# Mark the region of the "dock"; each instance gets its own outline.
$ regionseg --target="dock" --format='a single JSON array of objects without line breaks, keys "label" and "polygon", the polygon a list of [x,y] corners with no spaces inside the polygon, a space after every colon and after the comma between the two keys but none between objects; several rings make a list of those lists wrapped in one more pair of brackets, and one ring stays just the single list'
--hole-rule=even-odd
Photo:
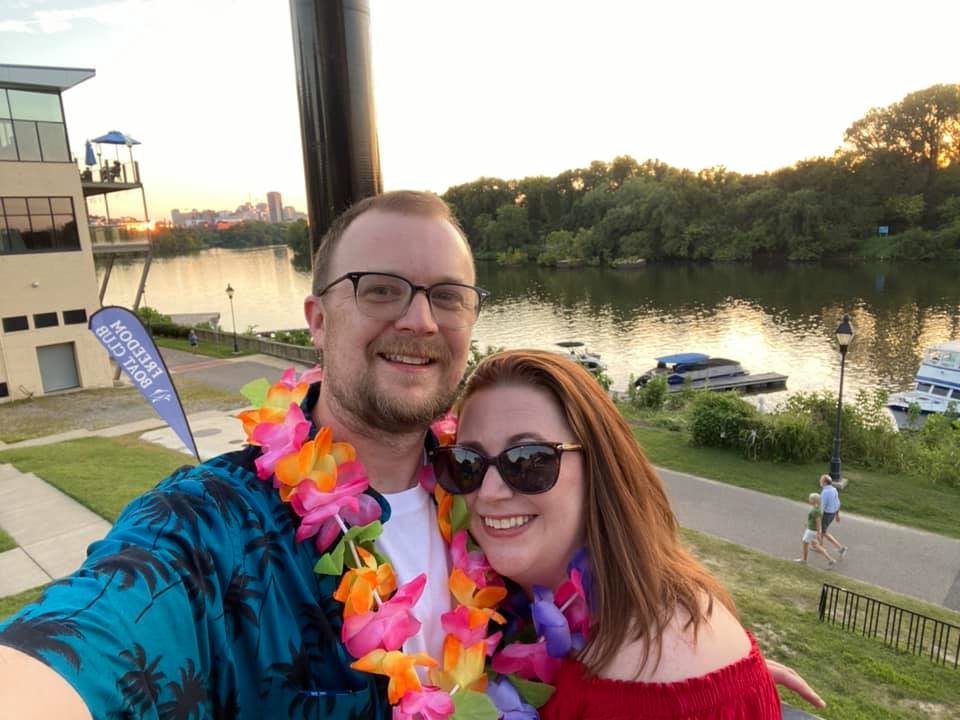
[{"label": "dock", "polygon": [[668,385],[668,392],[678,392],[689,386],[693,389],[704,389],[714,391],[739,390],[761,392],[785,387],[788,376],[776,373],[758,373],[745,375],[721,377],[702,380],[696,380],[689,383],[673,384]]}]

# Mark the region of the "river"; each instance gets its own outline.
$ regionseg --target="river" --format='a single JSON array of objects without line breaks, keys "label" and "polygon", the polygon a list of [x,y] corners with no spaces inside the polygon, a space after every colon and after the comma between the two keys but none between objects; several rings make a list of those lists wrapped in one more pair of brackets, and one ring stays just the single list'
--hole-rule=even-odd
[{"label": "river", "polygon": [[[473,333],[480,346],[553,348],[558,341],[579,340],[601,355],[617,388],[625,388],[630,374],[638,375],[653,365],[655,356],[690,350],[740,360],[751,372],[779,372],[789,376],[787,391],[837,389],[840,359],[833,333],[843,312],[850,312],[856,335],[846,363],[845,397],[861,389],[900,390],[909,386],[926,345],[960,337],[960,266],[939,264],[775,264],[650,265],[637,270],[510,268],[480,264],[477,283],[493,292]],[[147,282],[145,303],[165,313],[220,312],[223,328],[232,330],[231,307],[225,292],[228,282],[233,288],[237,331],[302,327],[302,301],[310,287],[309,274],[293,269],[288,248],[277,246],[247,250],[212,249],[195,255],[155,259]],[[132,305],[139,277],[140,265],[115,265],[104,304]],[[770,402],[784,396],[776,392]]]}]

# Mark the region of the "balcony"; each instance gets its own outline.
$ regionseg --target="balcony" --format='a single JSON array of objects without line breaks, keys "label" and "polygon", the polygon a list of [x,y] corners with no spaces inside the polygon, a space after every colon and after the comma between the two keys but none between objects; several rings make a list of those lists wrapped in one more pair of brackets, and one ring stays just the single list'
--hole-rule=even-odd
[{"label": "balcony", "polygon": [[92,245],[93,256],[144,254],[150,250],[149,235],[139,232],[133,232],[124,227],[107,225],[91,225],[89,229]]},{"label": "balcony", "polygon": [[80,171],[81,185],[85,197],[100,195],[127,190],[141,188],[138,163],[132,160],[122,163],[117,160],[105,162],[100,166],[88,166]]}]

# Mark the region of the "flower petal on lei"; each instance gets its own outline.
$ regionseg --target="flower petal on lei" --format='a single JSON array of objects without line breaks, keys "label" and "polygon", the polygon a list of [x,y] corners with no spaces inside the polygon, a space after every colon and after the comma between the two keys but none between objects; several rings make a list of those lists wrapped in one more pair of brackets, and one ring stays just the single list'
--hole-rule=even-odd
[{"label": "flower petal on lei", "polygon": [[454,712],[454,705],[450,696],[438,688],[426,685],[421,691],[409,691],[405,693],[399,704],[393,707],[393,720],[447,720]]},{"label": "flower petal on lei", "polygon": [[412,613],[412,608],[418,601],[426,583],[426,575],[422,574],[398,589],[394,596],[382,604],[378,610],[350,616],[345,618],[341,635],[348,652],[355,657],[363,657],[378,648],[387,651],[399,650],[407,639],[418,632],[421,624]]},{"label": "flower petal on lei", "polygon": [[482,551],[468,551],[467,546],[468,531],[460,530],[454,534],[453,541],[450,546],[451,558],[454,567],[461,569],[480,589],[490,585],[503,586],[503,581],[495,572]]},{"label": "flower petal on lei", "polygon": [[441,446],[452,445],[455,441],[458,423],[457,419],[452,413],[448,412],[441,418],[431,424],[431,430],[436,437]]},{"label": "flower petal on lei", "polygon": [[[480,609],[461,606],[452,611],[445,613],[441,617],[441,622],[444,632],[457,637],[466,647],[487,640],[487,627],[491,620],[504,624],[506,619],[493,609]],[[500,632],[493,636],[499,639]]]},{"label": "flower petal on lei", "polygon": [[385,675],[391,679],[388,685],[388,701],[392,704],[396,704],[409,691],[420,691],[422,687],[414,666],[434,667],[437,662],[424,653],[410,655],[397,651],[387,651],[380,649],[376,649],[352,663],[350,667],[356,670]]},{"label": "flower petal on lei", "polygon": [[485,671],[486,644],[482,641],[470,646],[466,646],[453,635],[446,635],[443,646],[443,670],[432,670],[429,675],[432,682],[449,693],[455,687],[483,692],[487,688],[488,677]]},{"label": "flower petal on lei", "polygon": [[500,712],[503,720],[538,720],[539,716],[538,711],[532,706],[523,701],[519,693],[512,683],[506,678],[502,677],[490,682],[487,689],[487,694]]},{"label": "flower petal on lei", "polygon": [[538,680],[549,684],[553,683],[562,663],[561,659],[549,656],[544,641],[532,644],[514,643],[506,646],[503,650],[494,656],[491,663],[491,668],[497,672],[505,674],[515,673],[525,679]]},{"label": "flower petal on lei", "polygon": [[571,631],[566,617],[554,603],[553,598],[553,593],[549,590],[540,586],[534,586],[534,601],[532,605],[532,616],[537,636],[545,639],[548,654],[552,657],[563,658],[571,651]]},{"label": "flower petal on lei", "polygon": [[492,586],[481,588],[465,573],[460,569],[455,567],[451,573],[448,583],[449,589],[460,605],[476,608],[494,608],[506,597],[507,591],[506,587]]},{"label": "flower petal on lei", "polygon": [[255,461],[258,477],[266,479],[273,475],[277,462],[286,455],[298,453],[309,430],[310,424],[306,419],[298,405],[291,403],[285,418],[282,423],[274,424],[269,423],[257,425],[252,434],[253,440],[263,448],[263,452]]},{"label": "flower petal on lei", "polygon": [[301,518],[301,523],[296,532],[296,541],[300,542],[319,533],[324,523],[344,511],[360,512],[360,502],[358,498],[368,487],[368,481],[365,477],[338,486],[328,492],[319,491],[312,483],[303,483],[291,498],[290,503],[294,510]]}]

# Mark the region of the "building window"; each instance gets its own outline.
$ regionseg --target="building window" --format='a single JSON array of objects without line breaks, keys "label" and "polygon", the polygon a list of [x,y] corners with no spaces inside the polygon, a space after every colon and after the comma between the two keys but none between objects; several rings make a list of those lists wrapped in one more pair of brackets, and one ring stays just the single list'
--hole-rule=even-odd
[{"label": "building window", "polygon": [[63,311],[63,321],[64,325],[81,324],[85,324],[87,321],[86,309],[80,308],[82,309],[68,310]]},{"label": "building window", "polygon": [[2,324],[4,332],[8,333],[12,332],[28,330],[29,328],[27,316],[13,316],[2,318]]},{"label": "building window", "polygon": [[13,160],[39,162],[70,162],[70,157],[60,97],[59,93],[50,93],[0,88],[0,160]]},{"label": "building window", "polygon": [[56,312],[49,312],[45,313],[34,314],[33,318],[34,322],[34,328],[41,328],[58,326],[59,322],[58,317]]},{"label": "building window", "polygon": [[0,397],[8,397],[9,393],[8,386],[6,382],[0,382]]},{"label": "building window", "polygon": [[80,250],[80,244],[72,197],[35,197],[25,198],[7,197],[0,199],[0,254],[19,254],[23,253]]}]

